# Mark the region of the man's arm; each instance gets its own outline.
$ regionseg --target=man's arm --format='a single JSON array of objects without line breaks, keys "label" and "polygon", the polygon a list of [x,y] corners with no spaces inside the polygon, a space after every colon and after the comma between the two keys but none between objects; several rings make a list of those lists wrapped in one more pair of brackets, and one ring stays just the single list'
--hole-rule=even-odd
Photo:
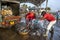
[{"label": "man's arm", "polygon": [[42,20],[45,20],[45,18],[43,17],[39,18]]}]

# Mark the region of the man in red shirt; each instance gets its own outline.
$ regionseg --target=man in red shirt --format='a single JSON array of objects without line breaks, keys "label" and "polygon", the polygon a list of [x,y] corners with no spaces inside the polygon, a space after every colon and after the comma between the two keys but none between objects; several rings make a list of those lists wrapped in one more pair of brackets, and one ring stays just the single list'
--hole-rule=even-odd
[{"label": "man in red shirt", "polygon": [[48,13],[47,14],[44,10],[41,14],[43,16],[42,19],[45,19],[49,21],[49,25],[48,23],[46,34],[43,36],[48,36],[49,31],[54,24],[56,23],[56,19],[55,18],[52,14]]},{"label": "man in red shirt", "polygon": [[35,13],[30,11],[30,13],[29,11],[26,15],[26,19],[27,29],[30,23],[31,25],[32,20],[35,19]]},{"label": "man in red shirt", "polygon": [[33,12],[29,12],[28,14],[27,12],[26,19],[30,21],[31,20],[35,18],[35,13]]}]

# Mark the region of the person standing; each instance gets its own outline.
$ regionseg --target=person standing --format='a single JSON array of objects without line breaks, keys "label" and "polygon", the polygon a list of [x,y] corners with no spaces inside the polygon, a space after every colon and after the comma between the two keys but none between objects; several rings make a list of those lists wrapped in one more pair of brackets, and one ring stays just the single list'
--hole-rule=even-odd
[{"label": "person standing", "polygon": [[2,22],[2,15],[0,10],[0,22]]},{"label": "person standing", "polygon": [[34,12],[30,11],[26,14],[25,18],[26,16],[26,21],[27,27],[32,24],[32,20],[35,19],[36,16]]},{"label": "person standing", "polygon": [[0,26],[1,28],[2,18],[2,13],[0,9]]}]

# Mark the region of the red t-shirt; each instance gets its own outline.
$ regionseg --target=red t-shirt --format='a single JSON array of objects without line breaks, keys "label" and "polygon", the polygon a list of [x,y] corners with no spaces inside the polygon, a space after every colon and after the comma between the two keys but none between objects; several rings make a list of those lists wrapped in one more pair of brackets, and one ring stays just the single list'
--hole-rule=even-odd
[{"label": "red t-shirt", "polygon": [[27,19],[30,20],[34,19],[35,18],[35,14],[33,12],[29,12],[26,16]]},{"label": "red t-shirt", "polygon": [[48,20],[49,21],[54,21],[55,19],[55,18],[52,14],[46,13],[44,16],[44,18]]}]

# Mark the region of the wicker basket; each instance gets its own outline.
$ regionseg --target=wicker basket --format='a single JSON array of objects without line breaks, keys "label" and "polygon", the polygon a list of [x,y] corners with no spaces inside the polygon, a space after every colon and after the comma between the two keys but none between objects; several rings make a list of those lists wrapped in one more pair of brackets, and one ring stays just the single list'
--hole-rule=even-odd
[{"label": "wicker basket", "polygon": [[28,32],[19,32],[20,35],[28,35]]}]

